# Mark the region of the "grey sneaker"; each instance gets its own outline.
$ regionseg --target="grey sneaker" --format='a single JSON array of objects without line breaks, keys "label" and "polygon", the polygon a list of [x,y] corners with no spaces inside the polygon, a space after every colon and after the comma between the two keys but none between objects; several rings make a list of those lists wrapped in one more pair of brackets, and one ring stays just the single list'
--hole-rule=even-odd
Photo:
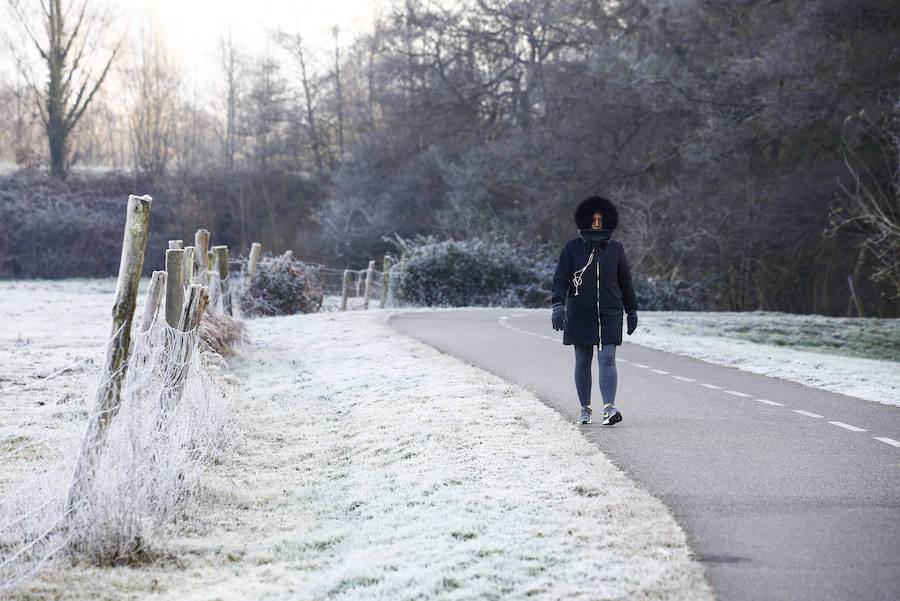
[{"label": "grey sneaker", "polygon": [[602,418],[602,425],[613,425],[617,423],[622,421],[623,418],[621,413],[616,409],[614,405],[611,404],[604,406]]},{"label": "grey sneaker", "polygon": [[590,407],[582,406],[581,413],[578,422],[580,424],[590,424],[591,422],[592,411]]}]

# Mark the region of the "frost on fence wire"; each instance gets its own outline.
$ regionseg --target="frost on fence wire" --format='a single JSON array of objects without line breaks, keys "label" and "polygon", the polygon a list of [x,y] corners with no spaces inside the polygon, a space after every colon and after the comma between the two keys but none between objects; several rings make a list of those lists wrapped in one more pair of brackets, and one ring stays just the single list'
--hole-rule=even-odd
[{"label": "frost on fence wire", "polygon": [[[103,564],[136,561],[160,546],[174,521],[191,516],[200,471],[214,456],[232,442],[234,434],[225,393],[213,377],[199,348],[198,327],[189,332],[174,330],[159,317],[146,333],[133,331],[127,371],[121,385],[121,404],[101,443],[90,448],[93,467],[81,492],[68,504],[76,456],[80,447],[74,428],[35,444],[22,444],[0,456],[0,594],[11,589],[63,554]],[[83,419],[71,425],[83,432],[89,420]]]},{"label": "frost on fence wire", "polygon": [[210,302],[209,306],[223,312],[225,311],[225,304],[224,300],[226,296],[232,295],[233,290],[232,285],[232,279],[230,273],[223,281],[220,277],[218,270],[207,270],[207,276],[209,283],[208,287],[210,296]]},{"label": "frost on fence wire", "polygon": [[[336,311],[340,309],[343,292],[344,270],[331,268],[319,265],[310,267],[315,269],[322,286],[324,296],[322,310],[331,311]],[[367,269],[360,270],[347,270],[350,275],[348,295],[348,309],[362,309],[366,299],[365,288]],[[389,273],[386,307],[396,307],[401,305],[400,290],[403,273],[402,266],[398,263],[391,266]],[[382,293],[384,278],[384,270],[374,270],[373,279],[370,285],[368,299],[371,303],[380,299]]]}]

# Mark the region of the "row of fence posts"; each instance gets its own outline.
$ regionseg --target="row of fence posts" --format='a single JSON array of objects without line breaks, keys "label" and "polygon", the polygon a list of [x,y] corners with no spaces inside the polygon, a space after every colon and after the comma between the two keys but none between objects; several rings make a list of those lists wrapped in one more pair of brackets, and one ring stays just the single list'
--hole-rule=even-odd
[{"label": "row of fence posts", "polygon": [[[379,308],[386,308],[388,298],[391,274],[391,270],[393,263],[391,257],[386,255],[383,260],[383,267],[382,286]],[[372,287],[374,279],[376,260],[371,260],[366,271],[366,275],[364,289],[364,309],[368,310]],[[346,311],[347,307],[353,271],[351,270],[344,270],[343,274],[342,291],[342,298],[340,307],[341,311]],[[403,280],[407,264],[407,259],[403,258],[400,262],[400,268],[398,278],[399,282]]]},{"label": "row of fence posts", "polygon": [[[95,468],[94,462],[97,456],[94,450],[102,447],[106,433],[120,406],[122,389],[128,367],[132,327],[140,278],[143,267],[152,197],[131,195],[128,200],[124,238],[113,312],[112,334],[103,368],[103,377],[96,393],[95,408],[84,437],[67,503],[67,513],[72,510],[90,486]],[[165,254],[165,271],[153,271],[139,329],[144,334],[150,329],[156,317],[164,293],[166,297],[165,320],[170,328],[189,333],[200,324],[204,312],[211,301],[210,288],[210,272],[218,277],[216,294],[221,298],[224,312],[233,315],[227,245],[209,247],[210,233],[200,228],[195,235],[195,245],[184,247],[182,240],[170,240]],[[189,356],[175,356],[172,348],[166,348],[170,364],[166,366],[167,398],[160,400],[170,408],[179,402],[188,374]],[[254,242],[250,255],[248,278],[254,273],[261,254],[261,245]],[[167,335],[165,344],[175,346],[175,338]]]}]

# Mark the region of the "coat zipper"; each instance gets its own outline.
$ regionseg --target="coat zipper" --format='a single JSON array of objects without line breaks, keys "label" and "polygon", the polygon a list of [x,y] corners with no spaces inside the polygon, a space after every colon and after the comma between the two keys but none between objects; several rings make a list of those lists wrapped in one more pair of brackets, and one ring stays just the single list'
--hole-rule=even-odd
[{"label": "coat zipper", "polygon": [[597,321],[598,323],[598,349],[600,349],[602,344],[601,331],[600,308],[599,286],[600,270],[600,263],[599,258],[596,262],[596,271],[597,275],[596,280],[597,295],[596,297],[597,301],[598,317]]}]

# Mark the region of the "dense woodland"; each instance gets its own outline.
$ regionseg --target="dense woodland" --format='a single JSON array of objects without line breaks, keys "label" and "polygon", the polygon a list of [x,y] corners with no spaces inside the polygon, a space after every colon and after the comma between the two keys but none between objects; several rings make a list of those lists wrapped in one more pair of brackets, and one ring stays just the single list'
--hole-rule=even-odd
[{"label": "dense woodland", "polygon": [[[296,33],[271,31],[271,51],[260,57],[247,54],[223,31],[216,90],[197,91],[150,21],[138,36],[89,46],[98,63],[68,95],[74,109],[97,89],[73,124],[65,144],[51,156],[48,140],[53,64],[35,49],[51,44],[39,13],[33,15],[13,0],[12,22],[26,42],[19,43],[20,69],[0,83],[0,159],[18,165],[0,181],[0,277],[58,277],[114,274],[126,193],[153,195],[152,235],[162,243],[208,226],[215,240],[246,251],[251,241],[337,267],[362,266],[368,258],[400,249],[396,238],[493,239],[525,255],[552,254],[575,233],[571,212],[582,197],[603,193],[621,206],[620,231],[636,275],[677,282],[703,292],[708,307],[856,315],[847,279],[852,277],[864,315],[898,316],[900,306],[900,2],[888,0],[408,0],[387,5],[369,31],[349,40],[336,28],[333,48],[312,48]],[[72,34],[74,17],[59,0],[43,0],[71,20],[60,32]],[[161,253],[148,259],[148,270],[162,262]],[[83,0],[87,17],[99,14]]]}]

